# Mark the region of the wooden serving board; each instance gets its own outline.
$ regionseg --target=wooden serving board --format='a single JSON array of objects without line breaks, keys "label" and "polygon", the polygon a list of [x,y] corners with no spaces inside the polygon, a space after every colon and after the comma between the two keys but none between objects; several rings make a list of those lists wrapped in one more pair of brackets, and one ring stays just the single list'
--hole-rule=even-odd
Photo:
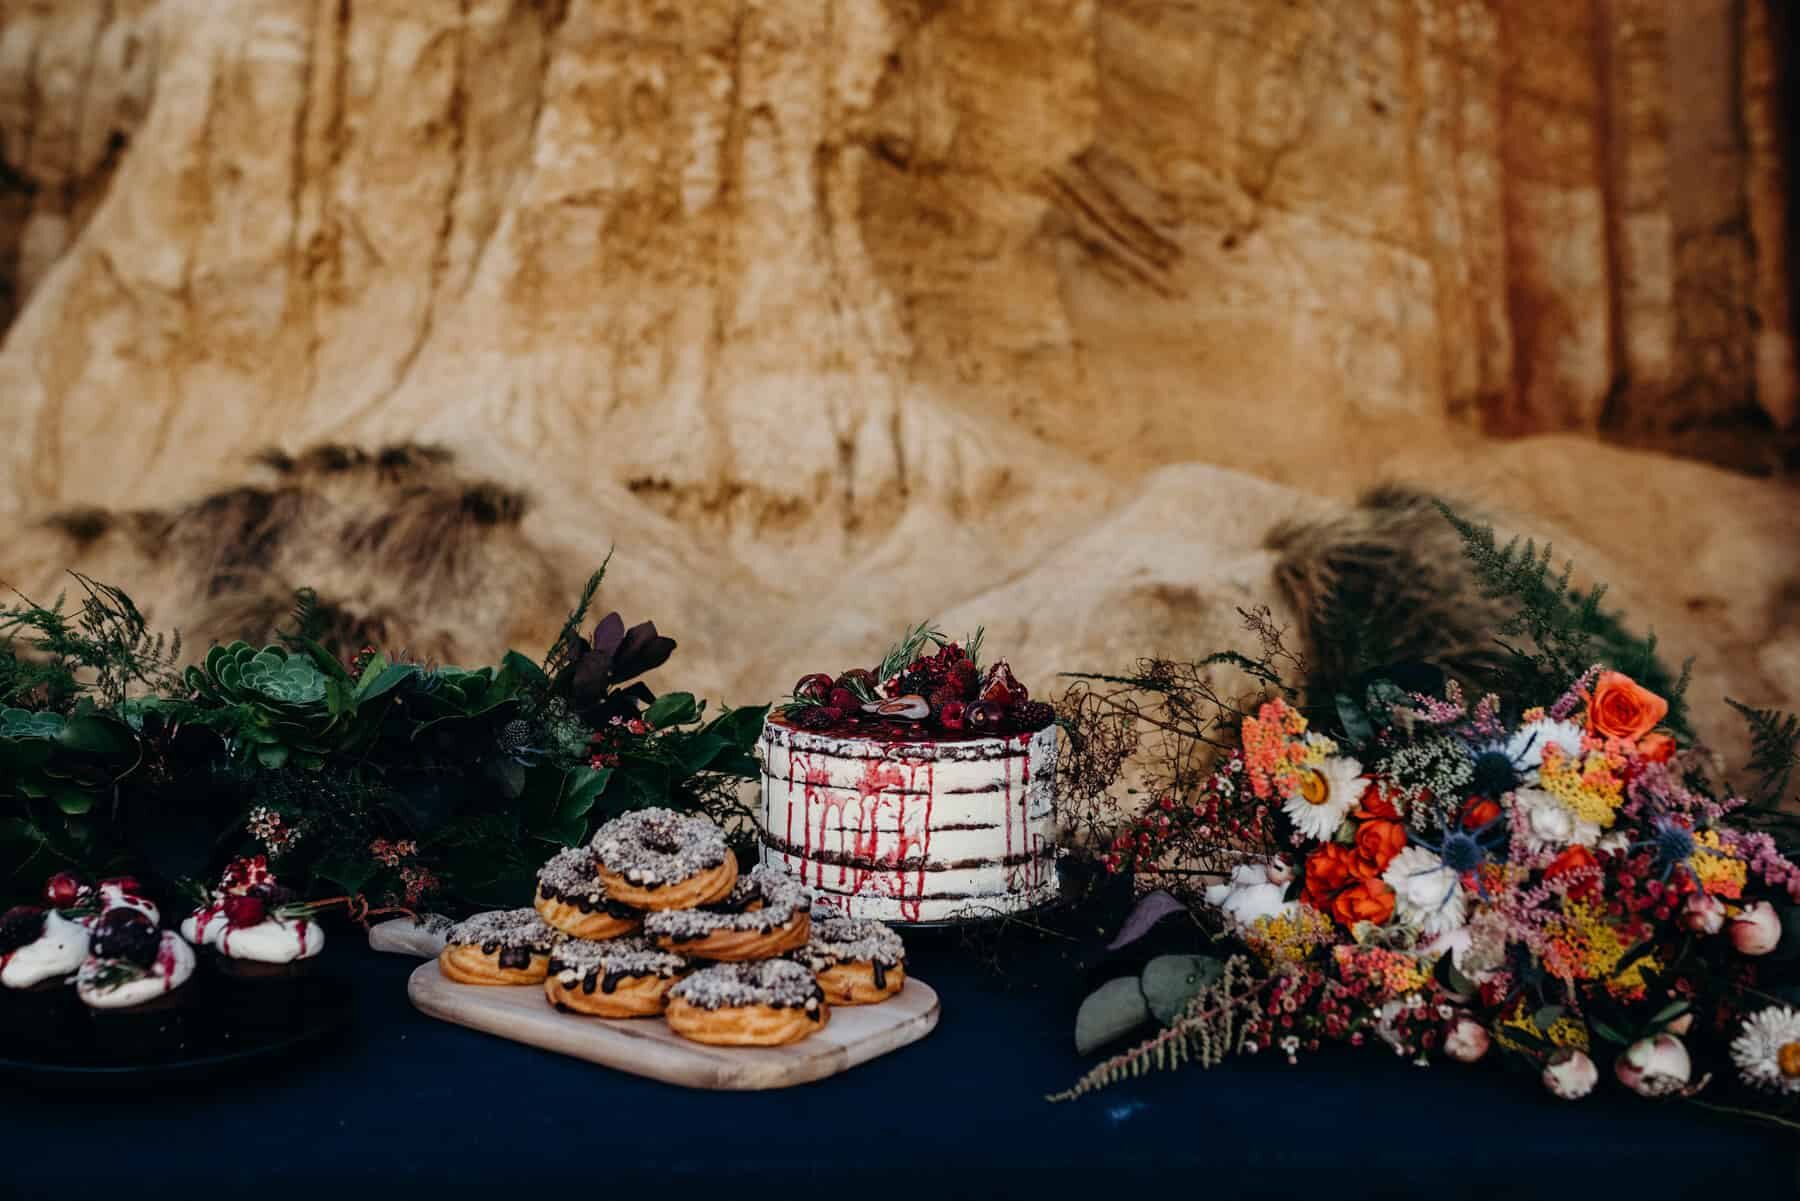
[{"label": "wooden serving board", "polygon": [[560,1013],[548,1004],[541,986],[484,986],[456,984],[443,977],[435,960],[418,966],[409,979],[408,992],[414,1005],[429,1016],[631,1073],[686,1087],[719,1090],[759,1090],[783,1088],[826,1078],[923,1038],[938,1024],[939,997],[930,986],[908,976],[900,994],[878,1005],[834,1007],[824,1029],[795,1044],[778,1047],[714,1047],[681,1039],[660,1019],[605,1019]]}]

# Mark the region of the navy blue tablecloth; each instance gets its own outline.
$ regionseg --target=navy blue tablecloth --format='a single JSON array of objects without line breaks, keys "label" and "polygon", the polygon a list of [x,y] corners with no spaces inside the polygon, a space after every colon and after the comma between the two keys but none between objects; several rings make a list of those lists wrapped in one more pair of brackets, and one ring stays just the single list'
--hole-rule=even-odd
[{"label": "navy blue tablecloth", "polygon": [[1800,1146],[1791,1136],[1716,1119],[1690,1106],[1597,1096],[1579,1104],[1556,1103],[1528,1080],[1485,1067],[1416,1069],[1378,1051],[1323,1053],[1293,1067],[1262,1057],[1134,1080],[1071,1104],[1047,1105],[1042,1095],[1069,1085],[1084,1068],[1069,1039],[1079,985],[1054,952],[1034,949],[1009,960],[1003,976],[949,947],[914,947],[912,969],[941,993],[943,1020],[925,1041],[815,1085],[767,1093],[705,1093],[639,1079],[429,1019],[410,1009],[403,983],[417,962],[348,946],[348,936],[331,952],[332,967],[356,977],[357,1025],[341,1042],[259,1076],[145,1099],[39,1098],[9,1090],[0,1103],[0,1194],[23,1197],[202,1197],[255,1177],[255,1198],[356,1196],[376,1181],[406,1178],[396,1197],[647,1197],[703,1196],[730,1176],[757,1196],[872,1198],[1144,1196],[1169,1187],[1196,1198],[1520,1197],[1690,1197],[1762,1199],[1795,1195]]}]

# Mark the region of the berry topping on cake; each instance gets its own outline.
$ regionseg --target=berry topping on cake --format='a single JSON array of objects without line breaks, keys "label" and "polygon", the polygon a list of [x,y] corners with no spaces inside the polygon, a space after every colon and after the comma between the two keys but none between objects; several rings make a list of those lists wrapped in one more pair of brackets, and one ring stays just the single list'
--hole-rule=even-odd
[{"label": "berry topping on cake", "polygon": [[32,906],[17,906],[0,915],[0,956],[9,955],[41,937],[45,926],[46,914],[43,909]]},{"label": "berry topping on cake", "polygon": [[266,918],[266,908],[264,900],[256,896],[226,896],[222,902],[222,913],[229,927],[235,930],[260,924]]},{"label": "berry topping on cake", "polygon": [[121,960],[146,968],[155,962],[162,936],[147,916],[133,909],[113,909],[104,914],[93,928],[90,945],[91,951],[96,958]]},{"label": "berry topping on cake", "polygon": [[102,890],[109,889],[114,890],[126,896],[136,897],[143,895],[143,889],[141,884],[135,876],[126,875],[106,878],[100,881],[99,886]]},{"label": "berry topping on cake", "polygon": [[801,678],[788,702],[779,707],[782,720],[808,732],[833,732],[896,741],[940,737],[962,739],[1041,730],[1055,721],[1050,706],[1031,703],[1029,691],[1003,659],[984,669],[980,661],[982,630],[962,642],[949,640],[927,623],[919,624],[894,646],[874,670],[856,668],[842,672],[826,689],[818,672]]},{"label": "berry topping on cake", "polygon": [[49,878],[44,888],[44,897],[48,904],[57,908],[73,908],[83,905],[92,895],[93,889],[85,880],[70,872],[59,872]]}]

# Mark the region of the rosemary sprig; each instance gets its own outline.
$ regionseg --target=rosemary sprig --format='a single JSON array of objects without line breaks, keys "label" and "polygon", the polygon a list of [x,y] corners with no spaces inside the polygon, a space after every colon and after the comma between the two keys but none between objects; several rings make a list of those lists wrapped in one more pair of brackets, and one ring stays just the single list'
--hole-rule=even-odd
[{"label": "rosemary sprig", "polygon": [[[927,620],[910,629],[902,640],[889,649],[875,672],[877,685],[895,677],[920,656],[928,643],[943,644],[943,635]],[[871,695],[863,699],[870,700],[876,699]]]}]

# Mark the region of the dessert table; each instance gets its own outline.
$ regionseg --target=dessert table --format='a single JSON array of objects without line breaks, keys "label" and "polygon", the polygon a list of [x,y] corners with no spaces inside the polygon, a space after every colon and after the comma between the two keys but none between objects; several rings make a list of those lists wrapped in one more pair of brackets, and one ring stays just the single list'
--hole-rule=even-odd
[{"label": "dessert table", "polygon": [[351,946],[347,936],[327,952],[330,969],[355,976],[357,1023],[341,1042],[263,1076],[141,1098],[36,1097],[7,1086],[0,1128],[8,1151],[0,1196],[200,1197],[224,1182],[254,1182],[255,1197],[321,1197],[342,1186],[403,1179],[405,1196],[698,1196],[729,1185],[733,1195],[870,1198],[1144,1196],[1157,1184],[1205,1197],[1541,1197],[1592,1189],[1592,1196],[1794,1196],[1800,1139],[1724,1120],[1689,1106],[1598,1096],[1577,1104],[1553,1102],[1531,1080],[1505,1079],[1499,1067],[1417,1069],[1377,1052],[1321,1054],[1292,1068],[1267,1057],[1148,1077],[1060,1106],[1041,1097],[1072,1083],[1083,1067],[1068,1034],[1081,984],[1055,949],[1037,945],[1009,958],[1003,976],[950,944],[914,943],[911,969],[942,995],[943,1020],[926,1040],[814,1085],[763,1093],[705,1093],[640,1079],[431,1019],[409,1007],[405,984],[417,961]]}]

